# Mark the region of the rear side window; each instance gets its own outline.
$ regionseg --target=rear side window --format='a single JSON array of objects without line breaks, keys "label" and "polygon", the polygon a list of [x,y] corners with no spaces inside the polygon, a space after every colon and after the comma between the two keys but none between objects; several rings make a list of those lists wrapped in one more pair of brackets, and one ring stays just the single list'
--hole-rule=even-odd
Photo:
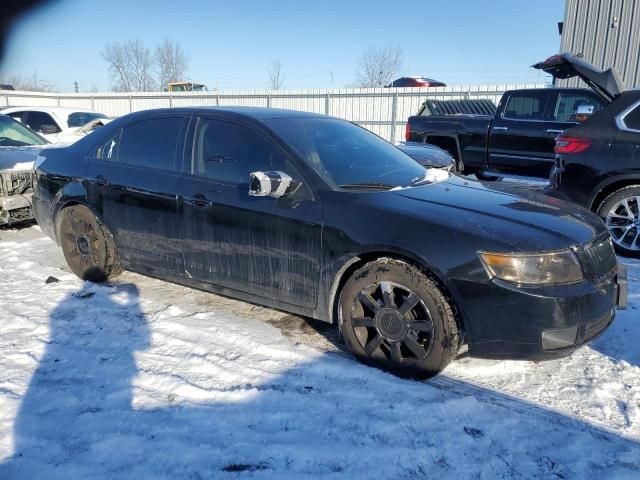
[{"label": "rear side window", "polygon": [[[167,117],[146,120],[124,127],[120,135],[112,138],[100,148],[98,154],[100,158],[113,160],[124,164],[169,170],[174,169],[176,153],[183,119],[182,117]],[[118,155],[115,159],[113,154]]]},{"label": "rear side window", "polygon": [[191,174],[209,178],[220,182],[239,185],[249,183],[249,173],[256,171],[265,171],[284,170],[286,161],[276,148],[251,129],[235,124],[223,121],[201,118],[197,122],[194,140]]},{"label": "rear side window", "polygon": [[576,92],[560,92],[556,97],[555,105],[549,116],[549,121],[566,122],[576,122],[576,114],[579,107],[589,105],[594,107],[593,111],[594,113],[600,110],[603,106],[602,101],[588,94]]},{"label": "rear side window", "polygon": [[640,105],[633,110],[625,116],[624,121],[627,128],[640,131]]},{"label": "rear side window", "polygon": [[516,120],[542,120],[544,112],[546,100],[548,97],[546,92],[519,92],[511,94],[505,107],[503,117]]}]

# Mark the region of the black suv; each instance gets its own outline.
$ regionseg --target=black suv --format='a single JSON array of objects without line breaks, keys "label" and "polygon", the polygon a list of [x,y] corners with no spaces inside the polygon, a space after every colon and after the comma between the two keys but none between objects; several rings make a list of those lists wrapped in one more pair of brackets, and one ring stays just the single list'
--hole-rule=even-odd
[{"label": "black suv", "polygon": [[568,129],[556,139],[556,155],[555,164],[551,171],[548,194],[575,202],[596,212],[605,221],[617,251],[624,255],[640,257],[640,90],[625,91],[614,70],[602,72],[576,57],[562,55],[550,58],[541,67],[558,78],[566,78],[577,75],[584,79],[602,97],[608,97],[612,100],[606,107],[592,115],[586,122]]}]

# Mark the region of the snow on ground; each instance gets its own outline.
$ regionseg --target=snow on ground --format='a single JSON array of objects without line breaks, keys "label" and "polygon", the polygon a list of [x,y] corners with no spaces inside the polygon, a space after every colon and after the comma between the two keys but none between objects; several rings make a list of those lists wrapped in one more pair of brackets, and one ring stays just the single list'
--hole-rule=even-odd
[{"label": "snow on ground", "polygon": [[[630,306],[598,341],[566,359],[543,363],[486,361],[464,358],[452,364],[442,376],[425,383],[403,380],[357,363],[343,353],[331,326],[126,272],[110,285],[85,284],[68,272],[59,249],[35,227],[18,230],[0,230],[0,479],[140,478],[195,479],[226,478],[538,478],[640,478],[640,262],[628,261],[631,287]],[[60,281],[44,283],[50,275]]]}]

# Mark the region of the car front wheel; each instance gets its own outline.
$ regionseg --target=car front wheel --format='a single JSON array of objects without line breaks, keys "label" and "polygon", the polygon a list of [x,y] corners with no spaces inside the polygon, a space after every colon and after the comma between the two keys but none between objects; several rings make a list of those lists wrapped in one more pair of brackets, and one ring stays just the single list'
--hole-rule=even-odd
[{"label": "car front wheel", "polygon": [[442,291],[435,283],[417,268],[407,263],[393,259],[380,259],[366,264],[354,272],[344,285],[340,296],[338,316],[341,333],[348,348],[361,361],[405,377],[426,378],[436,375],[456,356],[460,343],[460,335],[452,307]]},{"label": "car front wheel", "polygon": [[633,257],[640,257],[640,185],[633,185],[618,190],[605,198],[598,209],[598,213],[605,223],[611,236],[617,252],[622,255]]}]

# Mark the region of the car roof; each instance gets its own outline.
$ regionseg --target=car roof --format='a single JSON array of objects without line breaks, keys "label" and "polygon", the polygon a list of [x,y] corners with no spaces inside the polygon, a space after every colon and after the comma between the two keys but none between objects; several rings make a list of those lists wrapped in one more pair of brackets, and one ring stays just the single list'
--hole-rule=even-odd
[{"label": "car roof", "polygon": [[179,107],[144,110],[132,113],[134,115],[138,114],[142,116],[146,114],[172,113],[191,114],[196,114],[224,112],[255,119],[260,120],[279,118],[303,118],[307,117],[324,118],[330,118],[325,115],[315,113],[275,108],[259,107],[229,106],[214,107],[206,106],[194,106],[190,107]]},{"label": "car roof", "polygon": [[67,115],[74,113],[101,113],[90,110],[81,108],[66,107],[48,106],[12,106],[0,110],[1,113],[9,113],[17,111],[35,111],[53,113],[60,116]]}]

